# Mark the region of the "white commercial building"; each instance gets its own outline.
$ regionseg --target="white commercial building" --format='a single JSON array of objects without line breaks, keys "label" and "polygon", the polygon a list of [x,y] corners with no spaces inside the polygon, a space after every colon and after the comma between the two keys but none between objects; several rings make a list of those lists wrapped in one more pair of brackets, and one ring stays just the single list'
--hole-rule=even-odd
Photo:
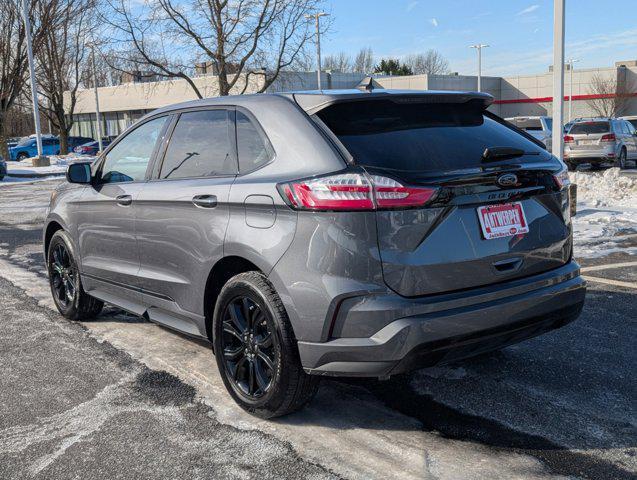
[{"label": "white commercial building", "polygon": [[[179,79],[139,83],[132,82],[98,89],[104,136],[116,136],[144,114],[157,108],[171,104],[196,99],[197,95],[186,80]],[[545,74],[504,77],[482,77],[482,90],[493,95],[495,100],[491,110],[503,117],[541,115],[552,115],[552,73],[548,70]],[[623,93],[625,108],[622,115],[637,115],[637,61],[619,62],[613,67],[572,70],[572,105],[573,118],[593,116],[597,113],[590,107],[592,101],[609,101],[617,94],[612,91],[602,91],[598,85],[600,79],[626,87]],[[382,88],[424,90],[475,90],[477,86],[477,77],[452,74],[448,75],[374,76],[375,80]],[[95,137],[95,104],[93,90],[80,90],[74,113],[75,120],[71,135]],[[284,72],[268,87],[267,92],[317,89],[316,72]],[[365,79],[365,75],[356,73],[324,72],[322,78],[323,89],[354,88]],[[218,96],[217,79],[213,74],[194,76],[194,82],[203,97]],[[262,89],[264,77],[258,75],[250,77],[250,83],[246,86],[245,78],[241,78],[231,93],[252,93]],[[571,90],[571,72],[567,71],[565,81],[565,112],[569,111],[569,101]]]}]

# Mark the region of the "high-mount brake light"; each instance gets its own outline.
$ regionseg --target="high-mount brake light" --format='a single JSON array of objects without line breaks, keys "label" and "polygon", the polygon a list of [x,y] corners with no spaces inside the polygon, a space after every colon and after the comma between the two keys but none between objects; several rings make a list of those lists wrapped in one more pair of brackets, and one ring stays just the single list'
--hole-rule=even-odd
[{"label": "high-mount brake light", "polygon": [[362,173],[345,173],[311,179],[295,181],[279,185],[282,195],[290,204],[294,208],[304,210],[372,210],[386,208],[409,208],[423,206],[433,198],[438,189],[427,187],[407,187],[395,180],[387,177],[375,175],[369,177]]}]

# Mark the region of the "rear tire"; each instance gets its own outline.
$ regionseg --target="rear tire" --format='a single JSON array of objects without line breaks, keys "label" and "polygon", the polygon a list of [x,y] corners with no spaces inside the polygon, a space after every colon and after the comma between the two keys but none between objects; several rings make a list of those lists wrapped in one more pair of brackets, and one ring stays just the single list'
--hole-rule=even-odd
[{"label": "rear tire", "polygon": [[20,152],[19,154],[18,152],[17,158],[16,156],[17,161],[22,161],[28,158],[29,158],[27,153],[25,152]]},{"label": "rear tire", "polygon": [[300,409],[312,399],[318,388],[319,378],[305,374],[301,365],[296,340],[286,312],[280,298],[266,277],[261,272],[246,272],[231,278],[223,287],[216,302],[213,319],[214,351],[220,374],[229,393],[242,408],[259,418],[271,418],[288,414]]},{"label": "rear tire", "polygon": [[103,302],[87,294],[82,286],[74,248],[69,235],[64,230],[57,230],[51,239],[47,253],[47,268],[52,296],[58,311],[66,318],[74,321],[91,319],[99,315],[103,307]]},{"label": "rear tire", "polygon": [[626,169],[627,153],[626,149],[622,147],[618,160],[618,164],[620,169]]}]

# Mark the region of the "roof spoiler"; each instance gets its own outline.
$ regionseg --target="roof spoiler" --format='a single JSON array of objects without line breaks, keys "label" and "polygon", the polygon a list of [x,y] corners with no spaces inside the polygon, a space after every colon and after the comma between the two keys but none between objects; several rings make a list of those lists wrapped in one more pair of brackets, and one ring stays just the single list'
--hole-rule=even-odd
[{"label": "roof spoiler", "polygon": [[331,93],[325,90],[322,94],[300,92],[294,93],[294,98],[297,104],[309,114],[313,114],[327,107],[336,103],[376,100],[389,100],[393,102],[406,104],[411,103],[451,103],[458,104],[473,101],[480,101],[484,109],[488,108],[494,101],[493,96],[480,92],[433,91],[386,90],[375,89],[371,91],[361,91],[357,90],[345,92]]}]

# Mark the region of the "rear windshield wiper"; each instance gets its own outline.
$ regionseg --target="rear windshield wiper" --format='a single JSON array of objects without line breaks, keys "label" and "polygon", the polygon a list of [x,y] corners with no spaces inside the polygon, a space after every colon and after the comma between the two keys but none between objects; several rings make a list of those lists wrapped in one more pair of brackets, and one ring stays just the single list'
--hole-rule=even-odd
[{"label": "rear windshield wiper", "polygon": [[526,155],[539,155],[539,152],[531,152],[523,150],[518,148],[512,147],[486,147],[482,155],[482,162],[497,161],[515,158],[520,157]]}]

